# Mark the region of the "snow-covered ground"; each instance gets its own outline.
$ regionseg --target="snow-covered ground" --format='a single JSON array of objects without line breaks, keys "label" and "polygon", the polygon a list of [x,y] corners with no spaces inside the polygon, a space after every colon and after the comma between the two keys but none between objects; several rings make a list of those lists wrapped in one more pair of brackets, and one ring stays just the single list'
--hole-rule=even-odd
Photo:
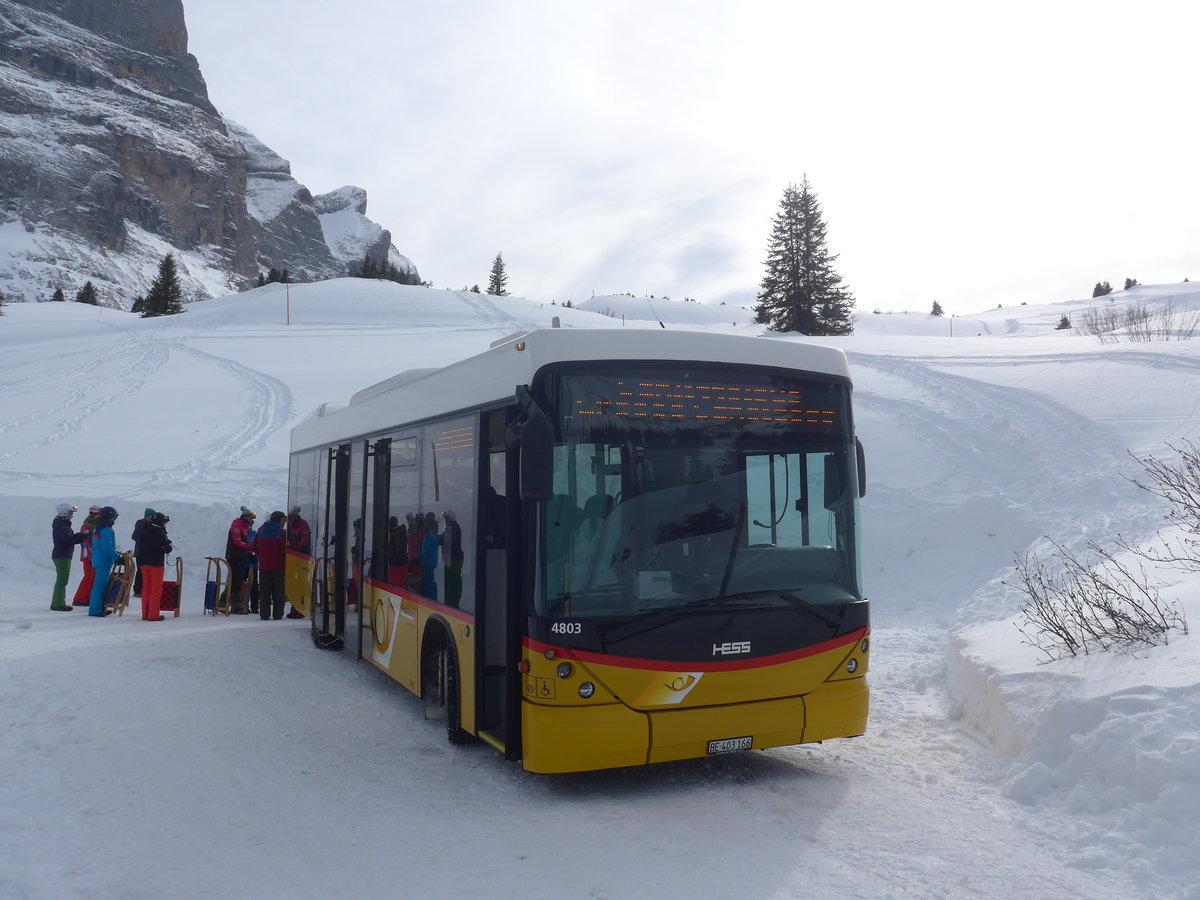
[{"label": "snow-covered ground", "polygon": [[[859,434],[869,453],[864,545],[874,627],[871,727],[860,739],[637,769],[554,777],[528,775],[484,745],[450,746],[413,697],[365,663],[312,649],[306,623],[202,617],[203,556],[223,551],[225,529],[243,503],[263,514],[285,506],[288,429],[311,410],[406,368],[438,366],[483,350],[497,337],[560,319],[564,327],[686,328],[761,335],[744,309],[627,296],[594,298],[574,308],[356,279],[287,287],[277,285],[191,305],[183,316],[149,320],[72,303],[7,305],[0,327],[0,698],[8,719],[0,734],[0,897],[323,897],[350,892],[405,897],[1200,897],[1200,645],[1194,635],[1173,634],[1169,647],[1043,663],[1013,625],[1021,598],[1010,586],[1014,556],[1048,545],[1144,538],[1163,525],[1163,505],[1119,476],[1141,472],[1128,452],[1170,456],[1166,444],[1200,439],[1200,341],[1104,344],[1053,326],[1093,306],[1138,300],[1200,310],[1200,293],[1190,284],[1136,288],[1105,300],[1003,308],[953,320],[916,313],[860,314],[855,336],[828,340],[850,355]],[[119,542],[145,505],[170,513],[172,538],[187,562],[183,617],[158,623],[50,612],[49,519],[58,502],[117,506]],[[1200,628],[1200,581],[1166,573],[1162,591]]]}]

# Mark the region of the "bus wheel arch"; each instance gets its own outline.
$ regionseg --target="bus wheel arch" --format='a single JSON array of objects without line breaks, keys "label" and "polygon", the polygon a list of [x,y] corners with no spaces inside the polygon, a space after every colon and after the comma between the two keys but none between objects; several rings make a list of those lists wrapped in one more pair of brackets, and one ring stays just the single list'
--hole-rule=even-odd
[{"label": "bus wheel arch", "polygon": [[471,741],[471,736],[461,728],[461,681],[456,649],[449,626],[442,619],[431,619],[426,626],[422,642],[420,671],[421,683],[421,696],[426,704],[426,718],[446,720],[448,742],[452,744],[462,744]]}]

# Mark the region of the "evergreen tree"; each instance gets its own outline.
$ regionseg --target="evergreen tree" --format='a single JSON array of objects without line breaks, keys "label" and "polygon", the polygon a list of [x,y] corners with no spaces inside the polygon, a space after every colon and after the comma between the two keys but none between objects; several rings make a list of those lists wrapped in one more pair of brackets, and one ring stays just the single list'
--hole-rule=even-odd
[{"label": "evergreen tree", "polygon": [[1,290],[0,293],[0,315],[4,315],[4,308],[6,300],[5,296]]},{"label": "evergreen tree", "polygon": [[1137,286],[1139,283],[1136,279],[1126,278],[1125,283],[1125,290],[1127,290],[1134,286]]},{"label": "evergreen tree", "polygon": [[1092,297],[1095,298],[1108,295],[1112,293],[1112,288],[1109,282],[1105,281],[1106,282],[1099,282],[1094,286]]},{"label": "evergreen tree", "polygon": [[61,287],[57,287],[54,292],[51,299],[55,302],[65,302],[65,296],[63,291]]},{"label": "evergreen tree", "polygon": [[853,333],[852,309],[855,301],[832,266],[838,256],[829,254],[826,244],[826,230],[818,200],[805,177],[798,188],[794,183],[785,189],[768,244],[765,275],[762,279],[755,320],[775,331],[796,331],[809,335],[842,335]]},{"label": "evergreen tree", "polygon": [[507,277],[505,265],[501,253],[498,252],[492,264],[487,291],[487,295],[504,296],[508,296],[507,285]]},{"label": "evergreen tree", "polygon": [[940,317],[944,315],[944,311],[939,302],[935,300],[933,300],[930,316]]},{"label": "evergreen tree", "polygon": [[85,282],[84,286],[80,288],[75,297],[76,302],[83,303],[96,306],[99,305],[97,292],[91,280]]},{"label": "evergreen tree", "polygon": [[1071,328],[1071,324],[1067,314],[1062,314],[1059,322],[1055,330],[1063,330]]},{"label": "evergreen tree", "polygon": [[145,297],[141,312],[141,317],[153,317],[183,313],[182,288],[173,254],[167,253],[160,263],[158,274]]},{"label": "evergreen tree", "polygon": [[471,292],[478,294],[482,293],[480,288],[478,284],[474,284],[470,289],[470,293]]}]

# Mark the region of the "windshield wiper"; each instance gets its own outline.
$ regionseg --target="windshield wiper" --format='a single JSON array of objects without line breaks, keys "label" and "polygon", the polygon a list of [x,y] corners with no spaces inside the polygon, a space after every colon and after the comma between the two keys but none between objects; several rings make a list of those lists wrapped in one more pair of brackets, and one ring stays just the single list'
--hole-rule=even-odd
[{"label": "windshield wiper", "polygon": [[769,597],[778,597],[798,609],[808,612],[835,628],[839,627],[845,615],[845,607],[843,606],[841,616],[836,617],[822,610],[819,606],[800,597],[798,590],[773,589],[751,590],[693,600],[683,606],[721,605],[731,600],[754,600]]}]

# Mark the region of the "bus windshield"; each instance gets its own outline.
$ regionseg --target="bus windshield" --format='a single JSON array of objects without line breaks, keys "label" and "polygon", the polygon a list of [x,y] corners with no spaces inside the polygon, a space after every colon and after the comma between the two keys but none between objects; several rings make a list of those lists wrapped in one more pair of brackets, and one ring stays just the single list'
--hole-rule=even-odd
[{"label": "bus windshield", "polygon": [[858,476],[848,385],[835,379],[696,364],[688,368],[602,369],[558,374],[548,389],[561,431],[554,455],[554,496],[540,506],[538,572],[535,614],[556,617],[615,617],[693,606],[839,606],[861,599],[857,530]]}]

